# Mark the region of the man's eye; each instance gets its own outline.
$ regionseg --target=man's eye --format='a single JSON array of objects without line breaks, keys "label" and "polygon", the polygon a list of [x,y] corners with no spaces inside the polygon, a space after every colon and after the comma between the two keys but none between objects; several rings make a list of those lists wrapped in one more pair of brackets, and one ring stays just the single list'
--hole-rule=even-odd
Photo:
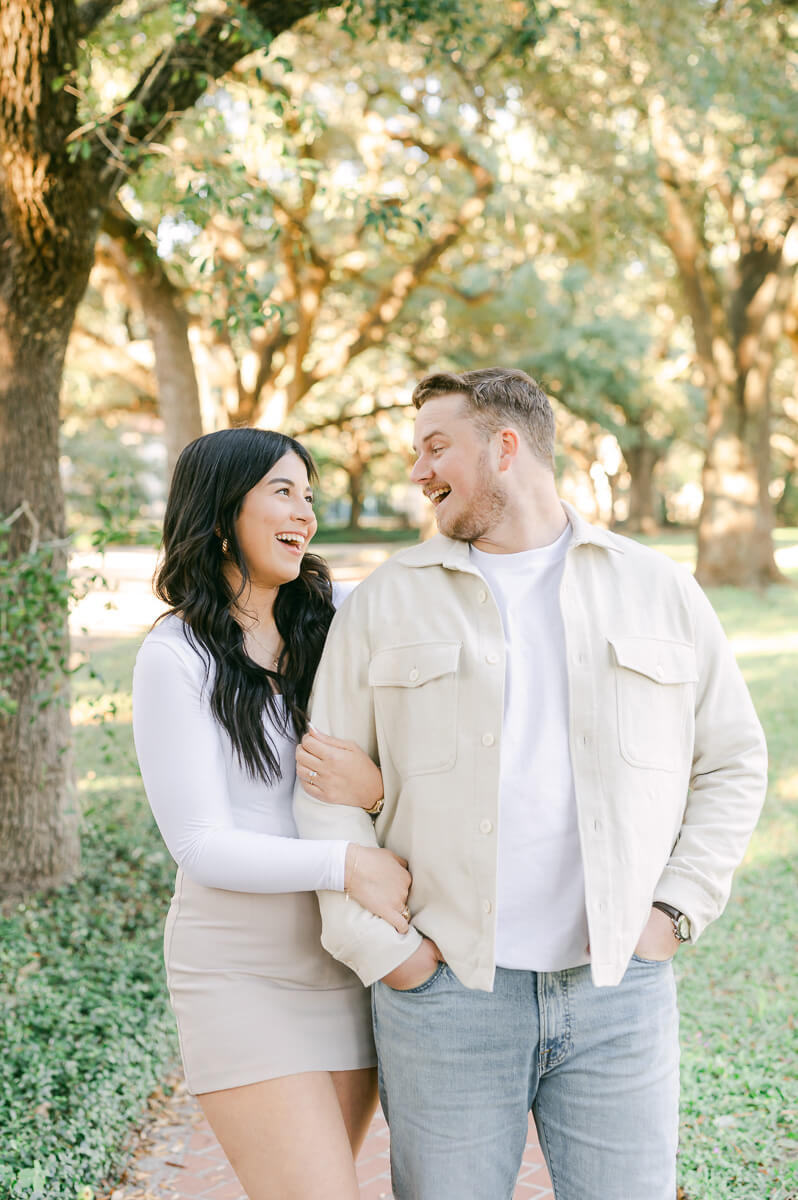
[{"label": "man's eye", "polygon": [[439,453],[443,450],[443,446],[436,446],[431,448],[431,452],[434,456],[435,455]]},{"label": "man's eye", "polygon": [[309,495],[305,497],[306,501],[312,506],[314,503],[314,497],[311,495]]}]

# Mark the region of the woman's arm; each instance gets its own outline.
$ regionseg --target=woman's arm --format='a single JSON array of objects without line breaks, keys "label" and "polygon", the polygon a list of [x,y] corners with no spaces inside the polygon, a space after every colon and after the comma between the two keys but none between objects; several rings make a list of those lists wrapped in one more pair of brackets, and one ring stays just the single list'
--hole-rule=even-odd
[{"label": "woman's arm", "polygon": [[344,891],[347,840],[312,842],[236,828],[230,799],[221,731],[202,698],[203,667],[198,655],[195,663],[187,657],[196,653],[188,646],[186,654],[161,639],[146,640],[137,657],[133,685],[133,731],[143,782],[155,818],[170,854],[192,880],[205,886],[247,892],[279,892],[324,889]]},{"label": "woman's arm", "polygon": [[313,728],[304,736],[296,751],[297,774],[308,794],[326,803],[349,805],[367,810],[376,810],[383,796],[383,782],[380,770],[367,754],[353,742],[335,738]]},{"label": "woman's arm", "polygon": [[135,743],[148,800],[169,852],[193,882],[209,887],[243,892],[266,893],[320,890],[344,891],[403,934],[409,928],[404,909],[411,881],[404,862],[388,850],[360,847],[345,840],[310,841],[236,828],[229,795],[222,733],[202,697],[203,667],[198,657],[195,661],[165,642],[153,639],[144,643],[137,658],[133,686],[133,722]]}]

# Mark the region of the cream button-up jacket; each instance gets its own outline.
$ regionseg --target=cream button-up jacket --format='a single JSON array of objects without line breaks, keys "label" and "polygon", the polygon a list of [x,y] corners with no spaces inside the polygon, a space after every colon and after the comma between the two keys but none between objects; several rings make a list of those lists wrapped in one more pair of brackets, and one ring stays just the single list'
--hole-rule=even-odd
[{"label": "cream button-up jacket", "polygon": [[[721,912],[764,799],[767,763],[764,738],[747,690],[716,615],[690,573],[657,552],[588,524],[566,504],[572,531],[560,592],[569,679],[570,745],[585,882],[593,982],[600,986],[619,983],[656,898],[689,915],[693,941]],[[503,714],[505,644],[500,614],[488,586],[470,562],[468,544],[440,537],[398,553],[355,589],[334,618],[315,683],[311,720],[320,730],[357,742],[381,765],[385,805],[376,823],[359,808],[320,803],[297,786],[294,811],[301,836],[385,845],[410,862],[412,930],[404,936],[339,893],[320,892],[324,946],[369,984],[402,963],[428,935],[464,985],[489,991],[493,985],[499,778]],[[533,780],[536,803],[545,803],[545,778]]]}]

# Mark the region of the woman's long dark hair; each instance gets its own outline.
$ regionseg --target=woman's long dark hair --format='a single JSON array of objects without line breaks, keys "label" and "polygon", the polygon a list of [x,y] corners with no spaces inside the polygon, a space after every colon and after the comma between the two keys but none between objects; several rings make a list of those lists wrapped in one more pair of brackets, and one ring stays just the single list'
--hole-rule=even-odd
[{"label": "woman's long dark hair", "polygon": [[[273,782],[281,777],[279,756],[268,733],[269,726],[300,737],[307,727],[307,708],[311,687],[333,613],[332,588],[327,564],[315,555],[304,555],[298,578],[279,586],[273,614],[284,645],[275,672],[257,665],[245,652],[242,628],[232,615],[233,606],[246,589],[250,573],[237,541],[235,525],[245,496],[287,453],[295,453],[306,467],[311,483],[317,479],[315,464],[305,448],[282,433],[242,427],[208,434],[187,445],[178,457],[168,497],[163,530],[163,561],[155,580],[155,591],[184,622],[186,635],[205,661],[207,685],[212,660],[216,668],[209,702],[213,714],[227,732],[240,761],[251,777]],[[224,575],[225,560],[235,563],[243,581],[236,595]],[[282,712],[275,691],[281,692],[286,707]]]}]

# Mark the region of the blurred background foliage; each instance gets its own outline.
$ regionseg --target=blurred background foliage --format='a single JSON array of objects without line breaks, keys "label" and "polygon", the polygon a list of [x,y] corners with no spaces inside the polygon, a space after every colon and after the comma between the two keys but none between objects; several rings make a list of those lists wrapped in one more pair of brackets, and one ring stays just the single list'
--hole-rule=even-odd
[{"label": "blurred background foliage", "polygon": [[[170,467],[183,444],[203,431],[240,423],[260,423],[304,437],[324,467],[323,519],[355,528],[381,515],[417,526],[425,516],[404,484],[412,423],[406,410],[415,377],[431,368],[519,365],[539,378],[558,404],[562,490],[593,518],[634,531],[698,520],[710,441],[706,422],[749,385],[737,344],[749,292],[761,285],[754,268],[795,218],[794,108],[796,73],[794,8],[774,3],[715,4],[523,3],[443,5],[440,24],[418,26],[406,42],[337,9],[301,23],[211,87],[160,143],[155,131],[144,167],[123,186],[101,237],[94,272],[71,340],[64,400],[64,466],[75,529],[91,527],[103,477],[112,476],[120,527],[140,539],[157,524]],[[737,396],[738,425],[754,459],[764,454],[770,499],[781,523],[798,520],[798,407],[795,366],[797,246],[786,254],[768,311],[772,345],[748,330],[750,358],[768,357],[768,437],[745,432],[745,406]],[[120,5],[96,30],[78,83],[88,112],[123,97],[157,46],[168,42],[182,18],[180,5]]]}]

